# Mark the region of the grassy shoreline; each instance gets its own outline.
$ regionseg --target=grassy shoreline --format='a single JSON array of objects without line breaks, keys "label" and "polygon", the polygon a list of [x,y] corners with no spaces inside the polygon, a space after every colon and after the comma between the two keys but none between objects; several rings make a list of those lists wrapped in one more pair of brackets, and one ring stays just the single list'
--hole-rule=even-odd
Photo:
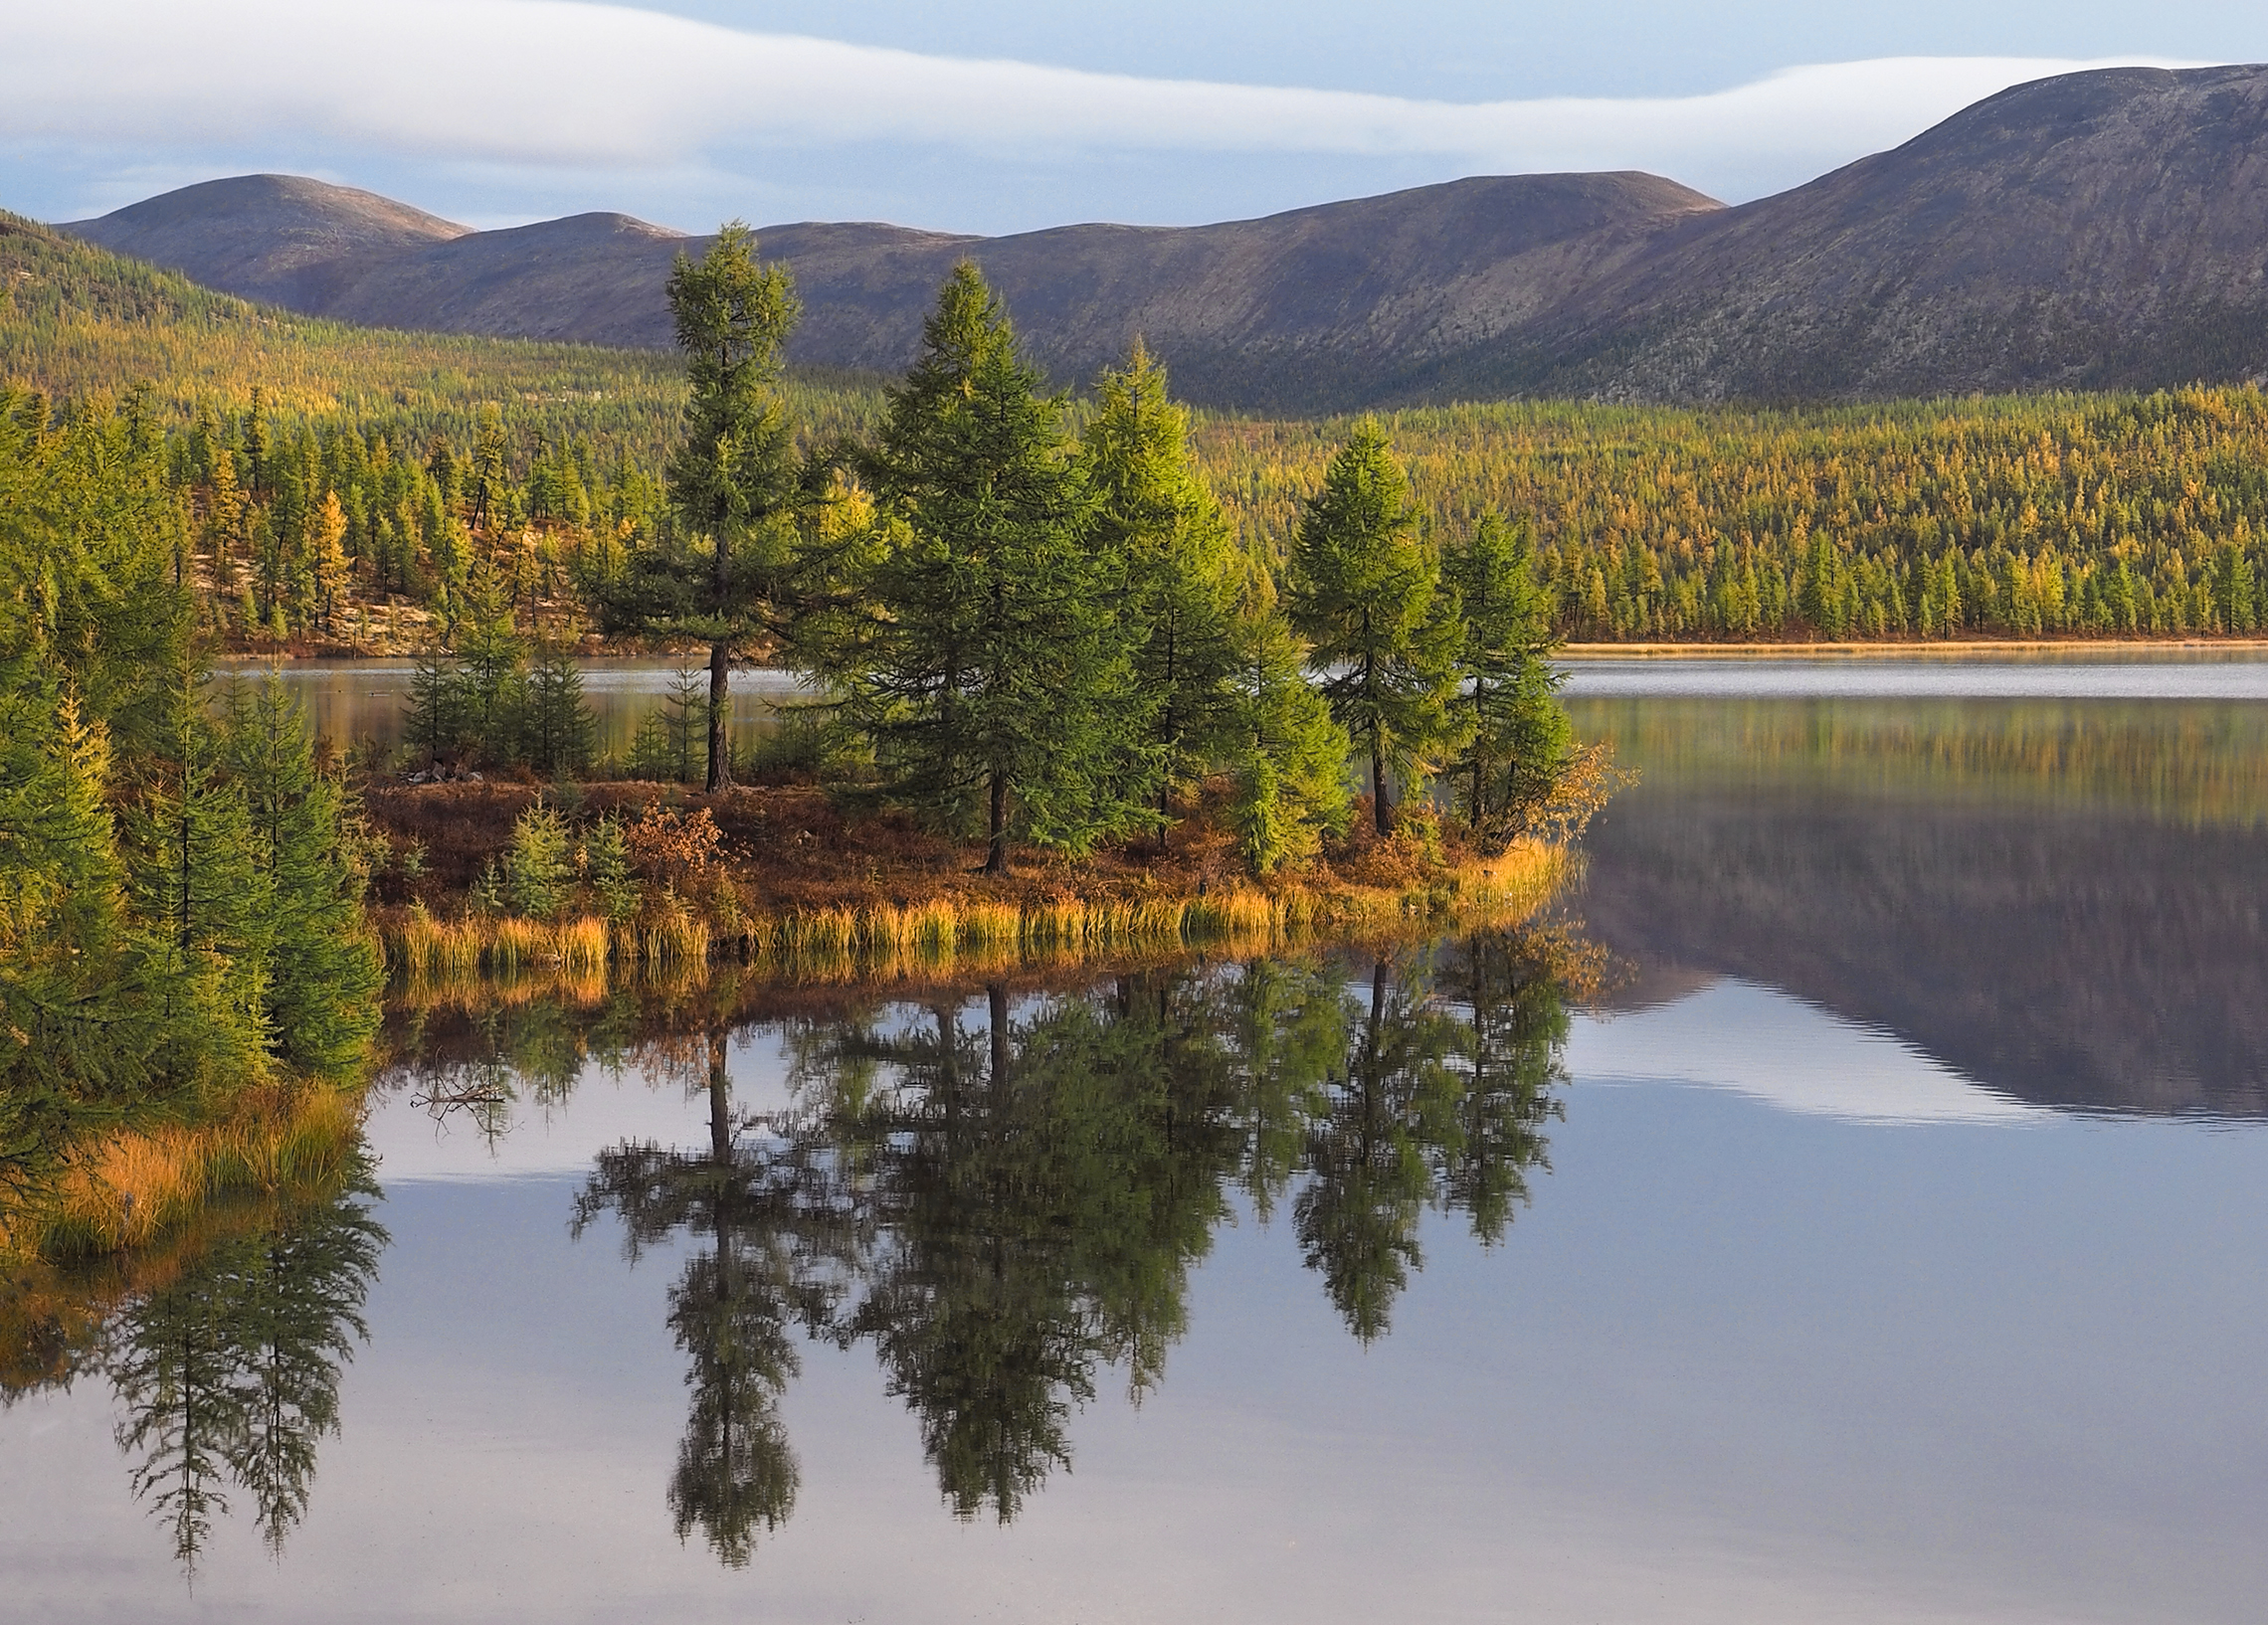
[{"label": "grassy shoreline", "polygon": [[340,1177],[351,1166],[359,1140],[364,1090],[359,1087],[295,1081],[264,1086],[233,1099],[224,1112],[202,1121],[157,1121],[93,1134],[66,1155],[62,1172],[39,1197],[10,1212],[0,1209],[0,1265],[19,1269],[32,1264],[119,1253],[156,1244],[195,1220],[220,1196],[245,1195],[273,1199],[282,1191]]},{"label": "grassy shoreline", "polygon": [[1112,889],[1020,897],[974,883],[914,902],[854,893],[836,903],[736,910],[737,918],[725,924],[672,898],[627,921],[582,912],[547,921],[467,910],[447,919],[420,903],[380,910],[376,921],[390,971],[398,978],[433,979],[544,967],[572,976],[599,976],[611,967],[666,969],[725,961],[773,968],[845,961],[888,976],[905,967],[943,967],[967,959],[1075,959],[1098,953],[1228,948],[1258,952],[1292,943],[1332,939],[1364,941],[1482,925],[1534,914],[1559,888],[1575,863],[1567,847],[1525,840],[1495,858],[1436,868],[1395,884],[1310,875],[1269,887],[1251,883],[1125,895]]}]

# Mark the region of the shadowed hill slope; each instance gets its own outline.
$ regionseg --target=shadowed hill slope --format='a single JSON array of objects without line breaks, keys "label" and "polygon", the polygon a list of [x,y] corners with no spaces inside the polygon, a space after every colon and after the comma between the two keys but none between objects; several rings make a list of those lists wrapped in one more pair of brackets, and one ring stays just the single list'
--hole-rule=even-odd
[{"label": "shadowed hill slope", "polygon": [[[1637,173],[1477,178],[1238,222],[1170,230],[1087,224],[989,240],[854,223],[764,228],[761,251],[791,265],[807,309],[790,358],[805,365],[894,371],[910,359],[936,286],[957,258],[974,258],[1006,296],[1038,359],[1061,382],[1080,382],[1144,334],[1192,400],[1306,413],[1416,401],[1539,394],[1670,401],[1841,399],[2071,388],[2144,388],[2268,377],[2268,67],[2107,70],[2044,80],[1991,96],[1906,143],[1778,196],[1729,210],[1673,182]],[[663,347],[669,336],[662,289],[674,256],[706,244],[615,214],[474,234],[362,193],[274,176],[196,186],[69,229],[224,289],[369,325]]]},{"label": "shadowed hill slope", "polygon": [[1475,389],[1655,399],[1844,399],[2058,388],[2149,388],[2199,380],[2236,381],[2268,373],[2268,68],[2237,67],[2175,72],[2130,68],[2064,76],[2017,87],[1969,108],[1894,150],[1866,158],[1790,192],[1685,223],[1491,353],[1464,356],[1425,381],[1431,390]]},{"label": "shadowed hill slope", "polygon": [[[1040,362],[1067,382],[1123,356],[1137,332],[1175,359],[1183,387],[1202,398],[1278,405],[1361,388],[1379,372],[1456,352],[1556,303],[1671,222],[1720,206],[1677,184],[1641,174],[1478,178],[1247,221],[1182,230],[1083,225],[990,240],[871,224],[796,224],[762,229],[760,251],[791,266],[807,310],[789,355],[802,364],[894,372],[910,361],[937,288],[958,259],[976,259],[1009,301]],[[180,270],[208,285],[366,325],[663,348],[671,341],[662,288],[677,253],[700,254],[708,243],[617,214],[593,214],[495,232],[373,230],[370,196],[303,180],[283,194],[272,176],[197,186],[67,230]]]},{"label": "shadowed hill slope", "polygon": [[293,176],[254,175],[192,185],[63,229],[117,253],[181,271],[204,285],[258,301],[315,314],[327,313],[344,291],[374,264],[469,235],[470,229],[374,194]]}]

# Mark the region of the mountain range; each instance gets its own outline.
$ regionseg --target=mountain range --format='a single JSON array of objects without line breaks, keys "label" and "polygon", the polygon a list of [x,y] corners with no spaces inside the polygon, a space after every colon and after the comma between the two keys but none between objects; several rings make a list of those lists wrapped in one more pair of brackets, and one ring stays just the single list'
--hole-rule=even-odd
[{"label": "mountain range", "polygon": [[[789,356],[801,365],[894,373],[911,358],[937,287],[957,260],[974,260],[1004,296],[1034,357],[1061,383],[1081,382],[1142,336],[1172,367],[1178,393],[1207,405],[1295,412],[1517,395],[1671,401],[1802,401],[2241,381],[2268,376],[2268,67],[2118,69],[2044,79],[1988,97],[1902,145],[1781,194],[1731,208],[1662,177],[1633,172],[1475,178],[1244,221],[1187,228],[1080,225],[990,239],[875,224],[791,224],[759,229],[760,252],[791,267],[806,311]],[[708,242],[618,214],[590,214],[505,230],[476,232],[376,195],[291,176],[249,176],[191,186],[62,230],[231,293],[364,325],[661,348],[671,341],[662,285],[676,257]]]}]

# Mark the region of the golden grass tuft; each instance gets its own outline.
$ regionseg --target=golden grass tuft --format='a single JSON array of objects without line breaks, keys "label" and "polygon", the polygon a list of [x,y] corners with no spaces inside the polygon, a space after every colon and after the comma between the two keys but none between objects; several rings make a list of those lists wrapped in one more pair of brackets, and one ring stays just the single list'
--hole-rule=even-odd
[{"label": "golden grass tuft", "polygon": [[482,937],[473,921],[446,922],[435,919],[422,902],[414,905],[405,917],[382,940],[389,966],[414,978],[447,979],[476,974],[481,959]]},{"label": "golden grass tuft", "polygon": [[672,899],[670,905],[658,912],[639,933],[639,958],[648,966],[678,967],[707,963],[711,945],[708,925]]},{"label": "golden grass tuft", "polygon": [[315,1085],[255,1089],[235,1102],[223,1120],[195,1126],[158,1126],[108,1135],[79,1151],[59,1181],[53,1200],[32,1217],[33,1249],[48,1255],[106,1253],[144,1244],[195,1215],[213,1195],[233,1187],[273,1191],[287,1183],[335,1176],[344,1171],[359,1141],[359,1098],[352,1092]]}]

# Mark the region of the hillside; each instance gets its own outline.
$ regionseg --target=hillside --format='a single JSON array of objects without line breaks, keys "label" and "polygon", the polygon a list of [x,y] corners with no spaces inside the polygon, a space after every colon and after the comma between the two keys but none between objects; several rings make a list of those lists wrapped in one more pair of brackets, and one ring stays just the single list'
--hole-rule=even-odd
[{"label": "hillside", "polygon": [[[1455,355],[1508,330],[1623,262],[1665,226],[1721,206],[1674,183],[1641,174],[1484,177],[1245,221],[1179,230],[1085,224],[990,240],[869,224],[798,224],[761,229],[761,250],[792,267],[807,312],[789,353],[800,364],[889,372],[907,364],[937,287],[958,259],[974,258],[1007,298],[1038,359],[1063,382],[1080,381],[1124,354],[1137,332],[1170,356],[1194,400],[1296,407],[1362,394],[1379,367]],[[619,214],[593,214],[489,233],[369,231],[369,195],[262,175],[210,183],[64,229],[181,271],[205,284],[367,325],[662,348],[671,342],[662,287],[676,256],[707,244]],[[149,223],[203,215],[207,229]]]},{"label": "hillside", "polygon": [[[258,386],[270,412],[286,421],[357,424],[418,445],[438,433],[466,443],[480,405],[494,401],[523,446],[587,439],[642,463],[657,462],[679,421],[683,399],[682,367],[676,356],[646,349],[387,330],[295,314],[202,287],[185,277],[0,211],[0,385],[34,388],[60,399],[121,394],[136,382],[151,382],[161,413],[179,423],[203,405],[224,413],[242,411]],[[871,381],[796,378],[786,385],[796,415],[816,433],[831,434],[865,424],[879,399]]]},{"label": "hillside", "polygon": [[2145,388],[2261,377],[2268,363],[2268,68],[2234,67],[2179,72],[2128,69],[2065,76],[2018,87],[1973,106],[1905,144],[1778,196],[1686,222],[1496,349],[1458,357],[1422,382],[1428,393],[1538,393],[1657,399],[1865,399],[2006,390]]},{"label": "hillside", "polygon": [[[1989,97],[1907,143],[1783,194],[1729,210],[1671,181],[1643,174],[1484,177],[1237,222],[1176,230],[1086,224],[988,240],[861,223],[761,228],[762,249],[793,267],[807,309],[791,358],[804,365],[893,372],[909,358],[934,288],[957,258],[974,258],[1006,295],[1038,359],[1063,384],[1081,383],[1141,332],[1199,403],[1293,413],[1510,395],[1672,401],[1803,401],[2073,388],[2146,389],[2268,375],[2268,68],[2110,70],[2044,80]],[[207,183],[67,229],[226,290],[367,325],[665,348],[662,285],[674,257],[705,242],[612,213],[476,234],[362,192],[264,175]]]},{"label": "hillside", "polygon": [[[2257,634],[2268,612],[2268,395],[2239,387],[2170,393],[2017,396],[1788,409],[1513,402],[1394,411],[1385,420],[1429,535],[1459,537],[1487,510],[1528,519],[1562,632],[1578,640]],[[468,449],[487,403],[496,405],[508,468],[530,514],[549,513],[563,455],[612,524],[629,515],[608,491],[649,512],[684,401],[681,367],[668,352],[374,329],[253,305],[50,230],[0,215],[0,382],[74,399],[154,380],[158,413],[179,434],[207,408],[225,445],[239,446],[256,386],[271,420],[330,449],[310,491],[339,490],[357,549],[365,540],[353,490],[380,442],[430,457],[436,436]],[[1349,421],[1199,414],[1195,451],[1245,545],[1272,555],[1292,532]],[[784,381],[789,413],[812,439],[870,432],[883,404],[878,379],[801,371]]]},{"label": "hillside", "polygon": [[260,175],[201,183],[126,207],[100,219],[72,223],[63,229],[116,253],[189,272],[200,283],[253,300],[322,314],[371,263],[467,235],[470,229],[371,193],[298,177]]}]

